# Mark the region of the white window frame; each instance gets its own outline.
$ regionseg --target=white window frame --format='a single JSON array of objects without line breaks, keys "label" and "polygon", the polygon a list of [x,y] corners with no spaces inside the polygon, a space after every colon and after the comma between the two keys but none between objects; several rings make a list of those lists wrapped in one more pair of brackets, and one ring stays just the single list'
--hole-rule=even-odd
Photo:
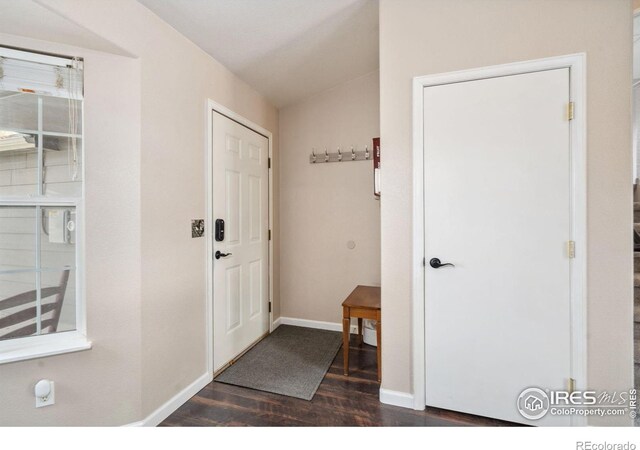
[{"label": "white window frame", "polygon": [[[82,126],[80,149],[82,165],[80,169],[82,182],[80,197],[64,197],[50,198],[35,195],[28,198],[8,198],[0,199],[0,206],[67,207],[74,207],[76,214],[75,266],[76,316],[75,330],[9,339],[0,341],[0,364],[8,363],[91,349],[92,343],[87,339],[84,270],[85,250],[85,179],[84,136],[84,99],[81,110]],[[53,65],[65,66],[73,59],[69,57],[54,56],[8,48],[0,47],[0,57],[13,58]],[[19,130],[38,135],[39,159],[42,155],[43,135],[61,135],[61,133],[44,133],[40,122],[37,130]],[[41,171],[38,177],[38,182],[42,186]]]}]

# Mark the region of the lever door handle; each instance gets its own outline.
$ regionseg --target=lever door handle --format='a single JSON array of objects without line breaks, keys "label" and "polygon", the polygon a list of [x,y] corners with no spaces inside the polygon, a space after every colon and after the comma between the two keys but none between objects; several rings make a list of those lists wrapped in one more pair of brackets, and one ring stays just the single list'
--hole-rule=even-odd
[{"label": "lever door handle", "polygon": [[230,256],[233,254],[231,253],[223,253],[219,251],[216,251],[214,256],[216,260],[222,258],[220,257],[225,257]]},{"label": "lever door handle", "polygon": [[430,266],[437,269],[438,268],[445,266],[450,266],[455,267],[455,265],[451,263],[442,263],[439,258],[432,258],[429,262]]}]

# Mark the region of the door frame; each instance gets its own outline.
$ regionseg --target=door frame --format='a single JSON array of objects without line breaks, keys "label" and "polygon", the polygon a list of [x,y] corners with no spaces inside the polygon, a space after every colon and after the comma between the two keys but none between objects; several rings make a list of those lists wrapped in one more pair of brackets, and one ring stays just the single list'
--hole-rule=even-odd
[{"label": "door frame", "polygon": [[[425,348],[425,303],[424,230],[424,149],[423,125],[424,113],[424,88],[431,86],[565,68],[570,68],[570,101],[575,103],[574,116],[570,129],[571,189],[571,234],[576,246],[575,258],[571,265],[571,375],[576,381],[575,390],[587,390],[587,260],[586,169],[586,53],[568,55],[431,75],[413,77],[413,204],[412,309],[412,352],[414,409],[422,410],[426,407]],[[572,425],[586,425],[586,417],[572,417]]]},{"label": "door frame", "polygon": [[[246,127],[268,139],[268,158],[272,162],[273,154],[273,134],[268,130],[254,123],[211,99],[206,100],[206,117],[207,123],[205,129],[207,130],[206,145],[207,164],[205,170],[207,211],[205,221],[206,251],[206,339],[206,351],[207,371],[210,377],[213,377],[213,275],[213,170],[212,166],[213,158],[213,146],[212,137],[214,131],[212,121],[214,111]],[[268,229],[273,233],[273,189],[272,163],[268,167]],[[273,302],[273,236],[268,242],[268,269],[269,297],[266,303]],[[274,326],[273,319],[273,303],[269,316],[269,334],[273,331]]]}]

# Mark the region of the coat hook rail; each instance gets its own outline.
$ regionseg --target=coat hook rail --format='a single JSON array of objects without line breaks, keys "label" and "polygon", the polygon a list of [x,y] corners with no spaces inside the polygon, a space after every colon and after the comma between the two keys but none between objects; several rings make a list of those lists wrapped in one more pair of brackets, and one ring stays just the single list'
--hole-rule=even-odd
[{"label": "coat hook rail", "polygon": [[338,147],[336,152],[329,152],[326,147],[321,151],[319,151],[315,148],[313,148],[309,157],[309,162],[312,164],[334,162],[364,161],[372,159],[372,154],[367,145],[365,146],[363,151],[356,150],[353,146],[347,151],[343,151],[341,147]]}]

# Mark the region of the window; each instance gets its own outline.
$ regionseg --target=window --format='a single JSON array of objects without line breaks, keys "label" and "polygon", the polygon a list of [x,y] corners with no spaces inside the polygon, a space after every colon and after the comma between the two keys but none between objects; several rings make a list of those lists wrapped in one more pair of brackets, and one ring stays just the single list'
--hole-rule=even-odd
[{"label": "window", "polygon": [[0,363],[88,347],[85,334],[81,292],[81,262],[83,198],[83,63],[80,59],[49,56],[0,47]]}]

